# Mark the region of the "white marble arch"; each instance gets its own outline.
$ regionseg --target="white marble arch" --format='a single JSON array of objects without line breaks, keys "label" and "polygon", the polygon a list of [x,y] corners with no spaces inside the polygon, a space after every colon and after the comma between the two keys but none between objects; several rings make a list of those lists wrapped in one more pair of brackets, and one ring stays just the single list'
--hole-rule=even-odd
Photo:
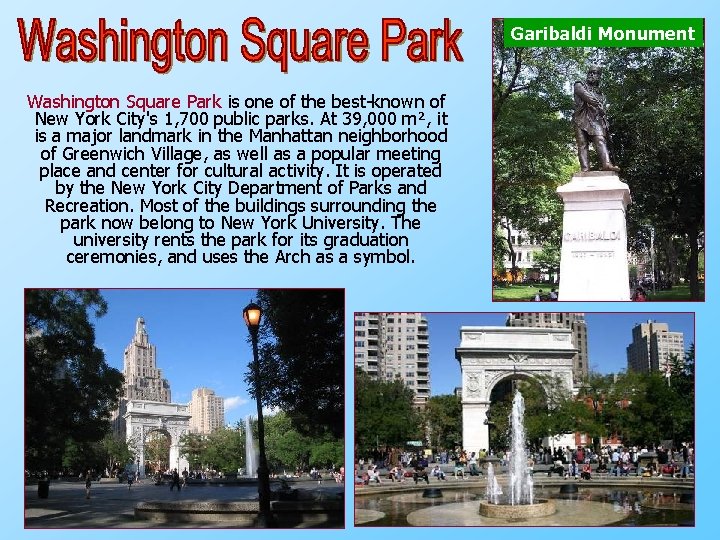
[{"label": "white marble arch", "polygon": [[542,385],[544,376],[556,378],[564,382],[568,391],[572,391],[573,371],[573,357],[578,350],[573,346],[570,329],[516,327],[460,327],[460,344],[455,350],[455,355],[461,366],[462,394],[463,448],[469,452],[477,452],[489,449],[489,432],[486,420],[492,391],[501,382],[511,378],[538,378]]},{"label": "white marble arch", "polygon": [[144,446],[149,434],[156,431],[166,434],[170,440],[170,468],[176,468],[180,471],[189,466],[187,460],[180,456],[179,439],[190,430],[189,421],[191,416],[188,405],[138,400],[129,400],[123,417],[125,421],[127,439],[136,449],[136,467],[139,467],[140,476],[145,477],[145,457]]}]

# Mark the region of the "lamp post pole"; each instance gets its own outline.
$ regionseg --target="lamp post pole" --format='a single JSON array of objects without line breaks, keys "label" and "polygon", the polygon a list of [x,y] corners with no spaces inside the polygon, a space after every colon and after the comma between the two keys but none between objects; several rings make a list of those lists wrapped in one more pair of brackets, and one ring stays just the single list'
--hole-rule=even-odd
[{"label": "lamp post pole", "polygon": [[[597,396],[593,396],[592,402],[594,414],[595,427],[597,427],[598,421],[599,404],[599,400]],[[594,435],[593,440],[593,451],[598,455],[600,448],[600,437],[595,437]]]},{"label": "lamp post pole", "polygon": [[253,375],[255,383],[255,394],[257,410],[258,435],[259,443],[259,465],[257,470],[258,480],[259,510],[258,521],[259,527],[268,527],[272,525],[272,518],[270,504],[270,494],[269,471],[266,458],[264,434],[264,423],[261,398],[261,390],[260,367],[258,349],[258,334],[262,312],[261,308],[252,301],[243,311],[243,317],[250,333],[253,351]]}]

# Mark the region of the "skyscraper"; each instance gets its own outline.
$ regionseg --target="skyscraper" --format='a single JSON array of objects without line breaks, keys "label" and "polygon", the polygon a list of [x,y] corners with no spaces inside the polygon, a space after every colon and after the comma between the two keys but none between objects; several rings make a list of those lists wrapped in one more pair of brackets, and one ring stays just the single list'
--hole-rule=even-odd
[{"label": "skyscraper", "polygon": [[169,381],[162,377],[162,371],[156,367],[157,358],[155,345],[150,344],[144,318],[140,317],[136,320],[135,333],[130,343],[125,349],[124,353],[123,372],[124,378],[123,393],[119,401],[118,408],[111,415],[114,432],[126,435],[126,426],[124,416],[127,411],[128,402],[132,400],[140,400],[165,403],[171,403],[171,393]]},{"label": "skyscraper", "polygon": [[515,327],[560,328],[569,328],[572,332],[572,343],[578,351],[573,360],[573,383],[580,383],[587,375],[589,370],[587,325],[583,313],[560,313],[535,312],[531,313],[510,313],[506,322],[506,326]]},{"label": "skyscraper", "polygon": [[645,323],[636,324],[632,331],[633,340],[627,348],[627,354],[628,368],[635,371],[642,372],[661,371],[666,373],[670,359],[674,356],[680,359],[684,359],[684,336],[682,332],[671,332],[667,323],[662,323],[649,320]]},{"label": "skyscraper", "polygon": [[136,322],[135,334],[124,352],[124,364],[123,373],[125,378],[124,397],[129,400],[134,399],[169,403],[171,399],[171,392],[169,383],[167,379],[162,378],[162,371],[156,367],[157,356],[155,346],[149,343],[144,319],[140,316]]},{"label": "skyscraper", "polygon": [[191,416],[190,423],[191,432],[203,434],[208,434],[215,430],[224,426],[224,403],[222,398],[215,395],[213,390],[206,388],[198,388],[193,390],[191,402],[189,404],[189,408]]},{"label": "skyscraper", "polygon": [[355,313],[354,343],[355,347],[355,366],[377,379],[387,381],[400,380],[414,392],[414,403],[418,406],[424,405],[430,396],[429,340],[427,319],[420,313]]}]

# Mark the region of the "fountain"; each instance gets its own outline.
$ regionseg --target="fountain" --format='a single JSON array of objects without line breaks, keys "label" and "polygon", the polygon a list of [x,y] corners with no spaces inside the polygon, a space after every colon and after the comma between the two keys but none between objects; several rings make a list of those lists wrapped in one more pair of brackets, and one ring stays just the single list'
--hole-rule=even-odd
[{"label": "fountain", "polygon": [[[417,490],[408,492],[390,487],[384,492],[379,492],[384,488],[355,488],[355,526],[402,526],[437,527],[476,526],[505,527],[518,526],[527,527],[574,526],[578,527],[628,525],[651,526],[694,523],[693,484],[683,485],[682,479],[676,479],[673,488],[663,484],[650,488],[641,476],[615,481],[610,479],[601,485],[591,487],[586,482],[577,494],[555,496],[558,483],[542,478],[533,486],[532,478],[529,474],[523,424],[524,406],[521,395],[517,394],[513,403],[511,422],[513,432],[508,481],[500,472],[497,465],[488,460],[486,474],[487,486],[483,488],[485,498],[478,509],[478,497],[484,497],[475,486],[462,482],[462,487],[447,483],[443,484],[442,497],[426,497]],[[546,492],[550,498],[546,500],[537,497]]]},{"label": "fountain", "polygon": [[509,479],[508,494],[506,498],[499,497],[502,492],[499,486],[491,464],[488,465],[488,475],[487,500],[480,503],[479,512],[482,516],[511,519],[523,519],[547,516],[555,513],[556,509],[554,500],[534,500],[532,475],[529,469],[524,426],[524,399],[518,390],[514,397],[510,416],[511,436],[511,447],[509,465]]},{"label": "fountain", "polygon": [[492,504],[499,504],[500,500],[500,496],[503,492],[494,473],[494,468],[492,463],[489,463],[487,467],[487,478],[486,497],[488,502]]},{"label": "fountain", "polygon": [[251,421],[252,417],[248,415],[245,420],[245,477],[257,477],[257,452],[255,448],[254,441],[252,434],[252,426]]}]

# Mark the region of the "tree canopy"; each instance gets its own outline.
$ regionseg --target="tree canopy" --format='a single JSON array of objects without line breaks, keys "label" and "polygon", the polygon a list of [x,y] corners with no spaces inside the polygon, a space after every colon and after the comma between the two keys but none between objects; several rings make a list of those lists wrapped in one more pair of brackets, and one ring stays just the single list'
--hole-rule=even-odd
[{"label": "tree canopy", "polygon": [[[290,417],[284,411],[265,417],[265,437],[267,461],[271,470],[277,473],[292,472],[296,469],[307,470],[310,466],[329,467],[342,463],[344,448],[342,439],[335,438],[327,432],[316,436],[303,435],[294,427]],[[247,469],[245,423],[238,422],[234,427],[217,429],[208,435],[189,433],[181,437],[181,454],[188,459],[192,469],[212,468],[228,473],[233,473],[240,469]],[[255,431],[258,423],[252,422],[251,429]]]},{"label": "tree canopy", "polygon": [[[281,409],[287,413],[295,428],[303,434],[315,435],[329,431],[334,437],[343,437],[344,430],[344,291],[340,289],[268,289],[259,291],[257,301],[264,311],[260,337],[261,372],[263,376],[260,384],[262,403]],[[254,396],[257,386],[251,372],[246,377]]]},{"label": "tree canopy", "polygon": [[103,316],[108,307],[98,290],[79,290],[35,289],[25,291],[25,446],[26,467],[31,470],[58,470],[62,465],[62,456],[68,444],[79,449],[86,444],[102,440],[108,431],[111,411],[116,407],[121,391],[123,377],[121,373],[107,364],[103,351],[96,346],[94,328],[90,321],[90,315]]},{"label": "tree canopy", "polygon": [[603,56],[608,78],[603,84],[604,90],[612,104],[613,142],[617,160],[622,168],[622,178],[629,183],[633,199],[629,217],[632,237],[642,246],[649,248],[649,227],[654,229],[659,265],[665,277],[674,283],[682,276],[689,280],[692,298],[699,299],[698,278],[699,254],[704,236],[704,130],[704,52],[703,48],[637,49],[608,49]]},{"label": "tree canopy", "polygon": [[364,453],[380,447],[404,447],[409,440],[423,439],[420,415],[413,405],[413,392],[400,380],[387,382],[374,379],[360,369],[356,369],[355,376],[355,442],[359,452]]},{"label": "tree canopy", "polygon": [[434,450],[452,450],[461,445],[462,437],[462,408],[461,401],[456,395],[439,395],[430,397],[426,404],[424,414],[430,445]]},{"label": "tree canopy", "polygon": [[[617,435],[625,445],[655,445],[670,439],[677,443],[693,440],[695,419],[694,364],[695,351],[693,345],[683,358],[672,358],[669,374],[657,371],[648,373],[629,371],[612,374],[589,373],[578,389],[577,395],[573,395],[559,379],[551,377],[537,377],[515,381],[513,386],[523,394],[525,405],[525,426],[528,445],[538,447],[546,436],[568,433],[581,433],[590,436],[597,450],[601,439]],[[513,394],[509,392],[493,401],[487,414],[491,425],[490,435],[491,449],[507,448],[509,439],[509,416]]]}]

